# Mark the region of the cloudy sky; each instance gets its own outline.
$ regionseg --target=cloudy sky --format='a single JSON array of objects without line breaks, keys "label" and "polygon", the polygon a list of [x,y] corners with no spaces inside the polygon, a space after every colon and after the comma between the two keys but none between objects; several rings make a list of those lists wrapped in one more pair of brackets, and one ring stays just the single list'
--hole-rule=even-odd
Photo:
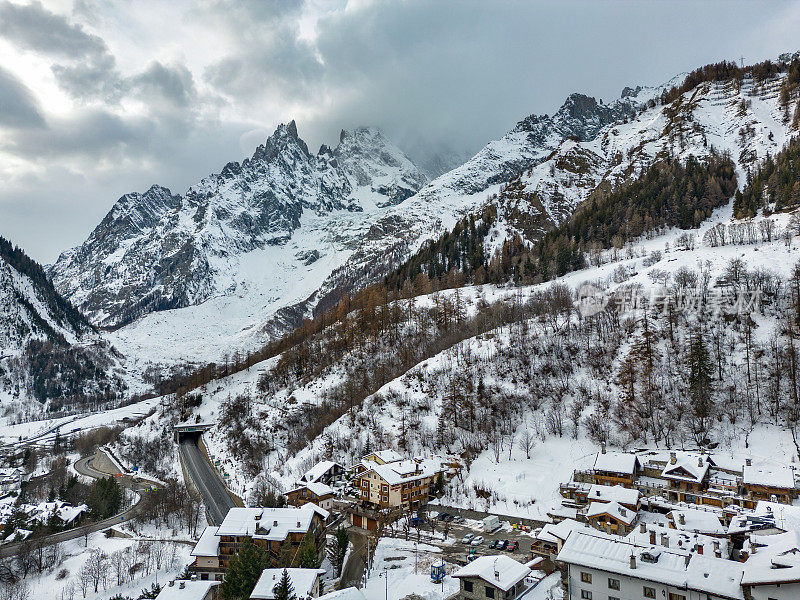
[{"label": "cloudy sky", "polygon": [[377,124],[411,155],[437,152],[471,154],[530,113],[553,113],[570,91],[581,91],[609,101],[626,85],[656,85],[681,72],[712,61],[741,57],[751,63],[800,47],[800,4],[791,2],[535,2],[444,0],[383,2],[375,0],[164,1],[56,0],[29,2],[0,0],[0,234],[23,246],[35,259],[52,262],[60,251],[83,240],[120,195],[159,183],[179,192],[227,162],[245,157],[281,122],[295,119],[301,136],[315,149],[322,142],[335,144],[340,128]]}]

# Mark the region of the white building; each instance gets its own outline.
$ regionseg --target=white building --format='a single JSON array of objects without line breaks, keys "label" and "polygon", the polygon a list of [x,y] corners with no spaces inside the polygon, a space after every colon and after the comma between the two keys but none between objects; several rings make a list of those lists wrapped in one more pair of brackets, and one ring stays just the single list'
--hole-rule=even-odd
[{"label": "white building", "polygon": [[460,590],[458,598],[462,600],[476,600],[493,599],[514,600],[526,594],[530,587],[525,579],[531,574],[531,569],[506,555],[497,555],[493,556],[480,556],[460,569],[452,575],[460,581]]},{"label": "white building", "polygon": [[178,581],[172,581],[161,589],[160,593],[156,596],[156,600],[213,600],[218,597],[220,582],[203,581],[176,580]]},{"label": "white building", "polygon": [[291,581],[297,600],[308,600],[312,598],[318,598],[320,594],[320,580],[326,571],[322,569],[284,568],[271,568],[263,571],[250,596],[250,600],[274,600],[275,596],[273,591],[275,587],[281,580],[285,569]]},{"label": "white building", "polygon": [[744,568],[742,563],[696,554],[681,552],[657,546],[635,544],[611,535],[595,532],[575,531],[569,536],[556,560],[567,566],[568,600],[656,600],[746,600],[741,584]]}]

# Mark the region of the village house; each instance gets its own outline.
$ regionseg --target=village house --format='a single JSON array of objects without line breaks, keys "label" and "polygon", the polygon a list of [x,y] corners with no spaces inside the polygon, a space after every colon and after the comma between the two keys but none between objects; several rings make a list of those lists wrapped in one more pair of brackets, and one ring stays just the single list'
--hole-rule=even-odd
[{"label": "village house", "polygon": [[637,489],[626,488],[619,485],[609,486],[595,484],[590,486],[587,496],[587,502],[593,502],[604,503],[615,502],[628,509],[635,512],[639,510],[640,504],[640,493]]},{"label": "village house", "polygon": [[691,508],[672,509],[667,515],[668,526],[679,531],[703,534],[708,536],[717,537],[727,537],[727,528],[722,524],[718,515],[710,510],[706,510]]},{"label": "village house", "polygon": [[343,478],[345,470],[343,466],[333,461],[325,460],[318,463],[301,476],[298,481],[299,485],[311,483],[321,483],[329,486]]},{"label": "village house", "polygon": [[596,455],[592,471],[594,483],[601,485],[610,486],[619,485],[626,488],[633,488],[635,478],[639,468],[639,461],[635,454],[616,452],[606,452],[604,447],[603,450]]},{"label": "village house", "polygon": [[676,502],[699,503],[698,498],[707,486],[707,480],[711,461],[701,455],[694,459],[690,456],[683,455],[679,458],[674,451],[670,456],[669,462],[662,471],[661,478],[669,481],[669,487],[666,496],[669,501]]},{"label": "village house", "polygon": [[323,483],[313,482],[303,484],[296,488],[287,492],[286,496],[288,505],[300,507],[310,502],[315,504],[325,510],[330,511],[333,505],[334,491],[330,486]]},{"label": "village house", "polygon": [[506,555],[497,555],[493,556],[480,556],[454,573],[453,577],[458,578],[460,586],[458,600],[480,600],[491,599],[514,600],[526,594],[531,586],[525,580],[531,574],[531,569]]},{"label": "village house", "polygon": [[554,561],[557,555],[570,533],[575,530],[586,530],[591,531],[590,526],[585,523],[579,522],[573,519],[564,519],[556,523],[547,523],[539,530],[535,534],[534,540],[531,545],[531,554]]},{"label": "village house", "polygon": [[325,541],[325,521],[330,513],[311,503],[298,508],[291,507],[281,508],[231,508],[219,527],[206,529],[192,552],[196,559],[189,567],[190,571],[199,575],[201,579],[219,579],[218,575],[225,571],[233,555],[239,551],[246,538],[267,552],[273,567],[283,566],[284,552],[298,549],[309,534],[313,540],[320,558],[324,557]]},{"label": "village house", "polygon": [[761,536],[752,536],[750,542],[750,554],[744,565],[742,584],[746,589],[748,598],[752,600],[797,600],[800,596],[800,531],[793,530],[782,534]]},{"label": "village house", "polygon": [[400,508],[406,510],[413,510],[427,504],[432,486],[439,475],[444,473],[444,469],[439,458],[402,460],[389,463],[368,462],[369,466],[355,481],[361,503],[372,508]]},{"label": "village house", "polygon": [[[327,572],[323,569],[286,568],[287,572],[293,588],[296,600],[308,600],[320,597],[320,583],[322,575]],[[274,588],[281,580],[284,569],[280,568],[271,568],[263,571],[250,596],[250,600],[275,600]]]},{"label": "village house", "polygon": [[590,525],[596,529],[612,534],[621,535],[625,535],[631,531],[637,519],[637,512],[624,507],[617,502],[613,501],[611,502],[591,502],[587,508],[585,516]]},{"label": "village house", "polygon": [[784,466],[755,466],[746,464],[743,471],[742,485],[747,495],[754,500],[770,500],[790,504],[792,500],[798,497],[798,492],[795,481],[794,470]]},{"label": "village house", "polygon": [[567,587],[566,600],[605,600],[612,598],[675,600],[745,600],[744,590],[741,585],[744,568],[742,563],[658,546],[642,545],[598,532],[575,531],[569,536],[557,558],[565,566]]}]

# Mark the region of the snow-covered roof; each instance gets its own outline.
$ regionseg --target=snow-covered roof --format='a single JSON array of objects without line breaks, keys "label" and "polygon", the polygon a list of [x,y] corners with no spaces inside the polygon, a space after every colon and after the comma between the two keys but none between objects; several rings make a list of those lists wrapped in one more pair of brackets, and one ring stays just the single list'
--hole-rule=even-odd
[{"label": "snow-covered roof", "polygon": [[616,452],[605,452],[607,453],[598,452],[596,456],[593,469],[596,471],[600,471],[633,475],[638,460],[635,454]]},{"label": "snow-covered roof", "polygon": [[728,530],[728,534],[738,533],[763,529],[774,528],[785,531],[800,530],[800,507],[762,500],[757,503],[753,511],[732,517]]},{"label": "snow-covered roof", "polygon": [[772,584],[793,581],[800,581],[800,532],[794,530],[785,533],[766,536],[758,536],[754,541],[758,547],[757,551],[749,556],[744,565],[744,576],[742,582],[747,585]]},{"label": "snow-covered roof", "polygon": [[588,501],[606,502],[610,502],[614,501],[623,504],[638,505],[640,494],[638,490],[623,487],[618,485],[612,486],[606,486],[594,484],[590,488],[588,495]]},{"label": "snow-covered roof", "polygon": [[314,514],[319,514],[323,519],[327,519],[329,512],[312,503],[308,503],[298,509],[293,507],[277,508],[245,508],[235,507],[230,509],[222,523],[218,528],[217,535],[222,536],[249,536],[253,538],[280,541],[285,540],[290,533],[304,533],[309,530]]},{"label": "snow-covered roof", "polygon": [[588,507],[585,517],[589,518],[606,514],[619,521],[629,525],[634,521],[637,515],[636,512],[622,506],[617,502],[591,502]]},{"label": "snow-covered roof", "polygon": [[27,539],[33,533],[32,530],[22,529],[17,529],[7,537],[5,541],[11,542],[9,541],[23,540]]},{"label": "snow-covered roof", "polygon": [[[306,597],[311,595],[317,579],[327,571],[319,569],[287,568],[287,571],[296,595],[299,597]],[[250,596],[251,600],[274,600],[275,597],[273,591],[274,587],[280,582],[284,568],[264,569]]]},{"label": "snow-covered roof", "polygon": [[549,543],[556,543],[560,540],[562,541],[566,540],[570,533],[575,530],[592,530],[589,526],[584,523],[579,522],[572,519],[566,519],[556,524],[550,523],[545,524],[536,536],[536,539]]},{"label": "snow-covered roof", "polygon": [[339,464],[329,460],[325,460],[319,462],[306,472],[299,480],[302,483],[308,483],[315,482],[327,473],[331,469],[337,466],[342,467]]},{"label": "snow-covered roof", "polygon": [[794,489],[795,485],[794,472],[789,468],[785,466],[766,466],[762,465],[756,466],[744,466],[743,477],[743,484],[758,485],[783,489]]},{"label": "snow-covered roof", "polygon": [[[558,561],[648,580],[676,587],[681,587],[736,599],[744,599],[743,591],[739,585],[743,568],[742,563],[695,554],[688,555],[658,546],[636,544],[618,537],[598,532],[586,532],[576,531],[570,535],[558,556]],[[631,556],[635,556],[635,568],[631,568]]]},{"label": "snow-covered roof", "polygon": [[180,580],[171,585],[167,585],[162,588],[155,600],[204,600],[206,596],[212,588],[221,584],[221,582],[213,581],[200,581]]},{"label": "snow-covered roof", "polygon": [[442,464],[440,459],[430,458],[432,459],[423,459],[403,460],[385,464],[369,463],[369,470],[375,473],[390,485],[395,485],[422,478],[434,476],[442,470]]},{"label": "snow-covered roof", "polygon": [[[683,531],[702,533],[710,535],[725,535],[726,529],[722,524],[717,514],[713,512],[699,509],[687,508],[675,509],[671,510],[672,521],[676,529]],[[683,517],[683,523],[681,523],[681,517]]]},{"label": "snow-covered roof", "polygon": [[640,527],[635,528],[625,536],[626,540],[635,544],[646,545],[651,544],[652,534],[654,534],[655,545],[663,546],[662,539],[665,535],[668,547],[674,551],[688,554],[698,545],[702,547],[703,555],[714,556],[715,548],[719,548],[722,558],[730,556],[729,541],[727,537],[714,537],[700,533],[685,532],[654,524],[647,524],[643,533]]},{"label": "snow-covered roof", "polygon": [[696,483],[702,482],[707,474],[710,464],[707,458],[699,455],[695,458],[690,455],[677,456],[674,465],[670,460],[663,470],[661,476],[665,478],[674,479]]},{"label": "snow-covered roof", "polygon": [[383,449],[385,450],[375,451],[368,454],[363,457],[366,461],[373,457],[378,461],[386,464],[403,460],[403,456],[397,452],[391,449]]},{"label": "snow-covered roof", "polygon": [[213,526],[207,526],[203,531],[200,538],[191,552],[191,556],[214,557],[219,556],[219,545],[220,537],[217,533],[217,527]]},{"label": "snow-covered roof", "polygon": [[531,569],[506,555],[497,555],[493,556],[480,556],[454,573],[452,577],[461,578],[477,577],[504,591],[508,591],[530,574]]},{"label": "snow-covered roof", "polygon": [[333,488],[325,484],[316,482],[307,482],[309,483],[304,483],[298,487],[290,491],[289,493],[295,492],[303,489],[307,489],[313,493],[314,495],[319,497],[331,494],[333,494]]},{"label": "snow-covered roof", "polygon": [[344,589],[331,592],[320,596],[318,600],[367,600],[362,591],[355,587],[349,587]]}]

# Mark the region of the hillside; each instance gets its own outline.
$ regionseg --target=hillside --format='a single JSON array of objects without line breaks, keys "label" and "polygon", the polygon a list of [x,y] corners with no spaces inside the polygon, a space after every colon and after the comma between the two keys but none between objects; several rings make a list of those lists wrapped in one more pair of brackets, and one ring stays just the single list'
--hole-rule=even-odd
[{"label": "hillside", "polygon": [[21,250],[0,237],[0,357],[0,400],[6,415],[12,417],[18,410],[32,415],[46,408],[51,411],[83,409],[120,397],[125,388],[123,381],[113,373],[119,359],[84,316],[57,292],[41,267]]}]

